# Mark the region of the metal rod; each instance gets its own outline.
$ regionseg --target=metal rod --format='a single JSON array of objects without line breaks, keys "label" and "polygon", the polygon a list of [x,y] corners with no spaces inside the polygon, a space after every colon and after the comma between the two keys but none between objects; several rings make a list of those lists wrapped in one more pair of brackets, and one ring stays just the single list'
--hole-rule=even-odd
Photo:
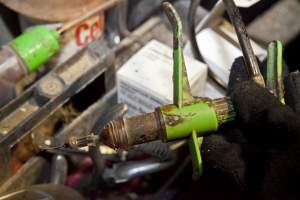
[{"label": "metal rod", "polygon": [[59,28],[58,32],[61,34],[67,30],[73,27],[79,23],[92,16],[100,12],[108,9],[116,5],[117,4],[121,3],[124,0],[108,0],[88,12],[82,16],[80,17],[65,23]]},{"label": "metal rod", "polygon": [[224,3],[228,14],[233,25],[236,31],[240,46],[242,50],[245,64],[250,78],[263,87],[265,87],[265,83],[263,77],[260,72],[258,63],[253,51],[245,26],[242,20],[241,15],[233,0],[223,0]]}]

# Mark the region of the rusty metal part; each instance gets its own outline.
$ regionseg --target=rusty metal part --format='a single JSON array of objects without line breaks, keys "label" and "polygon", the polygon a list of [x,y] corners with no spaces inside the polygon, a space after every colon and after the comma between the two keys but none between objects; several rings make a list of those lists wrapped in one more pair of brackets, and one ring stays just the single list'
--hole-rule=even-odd
[{"label": "rusty metal part", "polygon": [[70,147],[74,148],[78,148],[88,146],[96,146],[96,144],[99,139],[98,135],[94,135],[93,133],[85,136],[79,137],[70,137],[69,140],[68,145],[69,143]]},{"label": "rusty metal part", "polygon": [[250,80],[251,79],[263,87],[265,87],[265,83],[262,75],[260,72],[259,66],[251,45],[250,40],[248,35],[240,13],[233,0],[223,0],[225,6],[228,14],[233,25],[236,31],[236,32],[242,52],[243,52],[243,56],[245,63],[249,76]]},{"label": "rusty metal part", "polygon": [[[166,105],[162,107],[157,108],[155,112],[145,114],[137,116],[126,118],[121,119],[114,121],[109,122],[102,130],[100,134],[100,140],[112,148],[117,149],[127,149],[135,145],[149,142],[155,140],[159,139],[163,141],[167,141],[167,132],[166,127],[170,127],[174,128],[186,122],[189,117],[201,116],[198,121],[200,120],[200,122],[195,122],[194,127],[200,123],[204,123],[202,118],[204,113],[202,107],[198,111],[194,111],[198,114],[188,112],[182,117],[183,114],[179,112],[177,115],[174,109],[176,110],[176,106],[171,104],[172,105]],[[227,122],[234,120],[235,114],[232,103],[229,98],[222,98],[213,100],[206,98],[195,98],[195,104],[207,104],[207,106],[214,110],[216,118],[216,123],[220,125]],[[194,125],[190,124],[184,127],[188,133],[189,131],[187,127],[191,128]],[[173,110],[174,114],[167,113]],[[178,132],[182,131],[179,127]]]},{"label": "rusty metal part", "polygon": [[[105,78],[105,86],[110,86],[106,89],[111,89],[114,82],[110,76],[106,76],[106,72],[109,72],[114,69],[112,62],[113,62],[113,54],[102,41],[95,41],[89,45],[88,48],[82,51],[75,57],[70,60],[59,67],[55,68],[39,81],[27,90],[19,97],[1,109],[0,114],[0,144],[2,152],[0,153],[7,156],[3,157],[0,157],[0,169],[3,173],[0,174],[0,182],[6,179],[10,174],[9,172],[5,173],[5,166],[9,166],[11,149],[22,139],[27,135],[52,113],[59,108],[72,96],[81,90],[98,77],[104,74]],[[35,93],[38,84],[52,74],[56,74],[59,78],[63,80],[64,88],[59,94],[55,95],[45,102],[44,103],[38,102]]]},{"label": "rusty metal part", "polygon": [[137,144],[143,143],[159,139],[162,132],[162,126],[161,126],[158,114],[156,112],[152,112],[144,115],[121,119],[116,121],[109,122],[104,128],[100,134],[100,140],[109,146],[115,149],[117,148],[121,148],[125,149]]},{"label": "rusty metal part", "polygon": [[50,22],[67,21],[79,17],[83,15],[88,11],[100,6],[101,4],[106,3],[111,1],[109,0],[90,0],[86,1],[80,0],[42,0],[44,1],[36,0],[0,0],[1,3],[13,10],[28,17],[38,20],[46,21]]},{"label": "rusty metal part", "polygon": [[[64,147],[63,146],[68,143],[72,148],[77,148],[76,144],[78,139],[86,139],[91,138],[87,134],[94,130],[98,130],[101,126],[101,128],[109,121],[123,116],[123,115],[128,109],[125,104],[120,104],[113,106],[117,102],[116,95],[116,89],[113,89],[107,93],[99,100],[90,106],[82,113],[78,116],[70,123],[67,125],[53,137],[36,138],[35,141],[38,144],[39,148],[47,150],[52,149]],[[91,144],[89,145],[95,146],[97,136],[93,136],[94,140],[88,140],[88,144],[87,142],[86,145]],[[44,143],[46,140],[50,140],[49,145],[45,145]]]},{"label": "rusty metal part", "polygon": [[71,28],[88,18],[98,13],[108,9],[123,1],[124,0],[108,0],[104,2],[100,4],[100,5],[93,8],[79,17],[72,20],[71,21],[64,24],[60,27],[58,31],[60,34]]},{"label": "rusty metal part", "polygon": [[224,123],[229,121],[233,121],[236,115],[231,101],[229,97],[225,97],[225,98],[216,99],[212,101],[211,100],[211,105],[214,109],[215,110],[218,122],[219,126],[220,125]]}]

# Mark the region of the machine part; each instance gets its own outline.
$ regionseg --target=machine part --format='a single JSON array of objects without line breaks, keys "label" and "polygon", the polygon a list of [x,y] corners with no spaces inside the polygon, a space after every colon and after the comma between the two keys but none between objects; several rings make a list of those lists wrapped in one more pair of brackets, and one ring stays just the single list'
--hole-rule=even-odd
[{"label": "machine part", "polygon": [[5,195],[0,197],[0,200],[46,200],[44,199],[51,200],[61,200],[70,199],[83,200],[84,198],[75,190],[70,188],[63,185],[51,184],[42,184],[40,185],[34,185],[30,187],[26,188],[6,194]]},{"label": "machine part", "polygon": [[251,79],[263,87],[265,87],[265,83],[262,75],[259,68],[258,63],[253,51],[244,23],[243,23],[241,15],[233,0],[223,0],[225,6],[228,14],[233,25],[235,29],[243,55],[243,56],[245,63],[250,79]]},{"label": "machine part", "polygon": [[94,135],[93,133],[86,136],[80,137],[70,137],[69,140],[68,145],[69,143],[70,147],[74,148],[78,148],[88,146],[96,146],[96,142],[97,142],[99,138],[98,135]]},{"label": "machine part", "polygon": [[126,182],[133,178],[141,176],[143,176],[164,170],[168,168],[174,164],[174,159],[173,161],[161,162],[157,159],[152,158],[141,161],[131,161],[118,163],[114,164],[112,168],[110,169],[106,169],[104,172],[103,176],[104,180],[108,181],[108,182],[117,184]]},{"label": "machine part", "polygon": [[173,39],[174,43],[173,52],[173,60],[174,64],[173,75],[173,92],[174,104],[166,105],[157,108],[154,112],[115,121],[109,122],[100,134],[100,140],[113,148],[128,148],[133,145],[148,142],[159,139],[166,141],[185,138],[189,138],[188,142],[192,156],[195,178],[202,174],[202,163],[199,146],[199,142],[197,138],[203,136],[205,133],[217,130],[219,124],[225,123],[234,119],[235,115],[232,104],[228,98],[213,100],[202,98],[194,98],[191,94],[190,87],[188,82],[182,49],[182,26],[181,21],[174,7],[169,2],[164,2],[163,7],[173,27]]},{"label": "machine part", "polygon": [[[92,129],[92,130],[96,132],[100,128],[102,128],[105,124],[113,119],[117,119],[124,116],[124,114],[128,111],[128,107],[126,104],[122,103],[115,105],[110,108],[107,111],[106,109],[104,110],[103,111],[104,114],[98,116],[101,116],[96,120]],[[98,111],[99,113],[99,110]]]},{"label": "machine part", "polygon": [[284,98],[284,87],[282,73],[283,69],[283,60],[282,56],[283,50],[282,44],[281,42],[277,40],[270,43],[268,47],[267,71],[267,87],[271,93],[272,93],[283,103],[285,103]]},{"label": "machine part", "polygon": [[43,64],[53,55],[60,50],[59,39],[59,34],[56,30],[47,28],[42,26],[38,26],[32,30],[24,33],[13,40],[8,44],[22,59],[29,72],[37,70],[39,66]]},{"label": "machine part", "polygon": [[1,94],[0,107],[4,106],[11,100],[15,98],[16,94],[15,83],[29,73],[36,70],[50,58],[54,54],[59,51],[59,43],[58,39],[59,37],[58,33],[54,30],[39,26],[30,31],[24,33],[13,40],[7,45],[2,47],[0,51],[0,74],[1,80],[0,84]]},{"label": "machine part", "polygon": [[[88,108],[79,116],[75,119],[68,125],[54,136],[50,138],[43,138],[35,140],[40,148],[47,150],[56,148],[60,148],[69,142],[70,138],[76,139],[77,137],[81,138],[85,137],[88,133],[92,131],[98,119],[106,115],[108,111],[104,108],[110,108],[116,101],[116,90],[112,89],[99,100]],[[113,111],[117,112],[118,114],[126,112],[127,108],[124,104],[113,107]],[[44,145],[46,139],[50,139],[50,145]],[[95,142],[91,144],[95,147]]]},{"label": "machine part", "polygon": [[[6,156],[1,158],[1,167],[0,183],[9,176],[9,173],[4,173],[5,166],[8,166],[10,161],[9,155],[10,150],[17,142],[30,133],[30,131],[38,125],[72,96],[81,90],[91,82],[101,75],[105,73],[105,85],[107,90],[112,89],[114,83],[112,73],[115,69],[112,65],[113,59],[113,54],[106,46],[104,42],[99,41],[95,41],[89,45],[89,47],[63,65],[55,69],[26,91],[19,97],[1,109],[0,114],[0,143],[3,148],[1,149]],[[42,81],[53,74],[63,80],[65,87],[60,93],[50,99],[42,105],[37,102],[35,95],[36,86]]]},{"label": "machine part", "polygon": [[[204,58],[202,56],[196,39],[195,20],[196,13],[199,3],[200,5],[201,0],[192,0],[190,4],[188,16],[189,28],[189,37],[191,44],[193,55],[194,55],[196,59],[201,60],[199,61],[204,62]],[[202,29],[208,24],[217,17],[219,17],[219,14],[223,13],[224,9],[224,5],[223,5],[222,1],[218,1],[217,3],[209,14],[200,22],[201,26],[200,28]],[[218,85],[224,89],[226,89],[227,85],[224,81],[222,81],[208,66],[208,74]]]},{"label": "machine part", "polygon": [[[76,133],[77,136],[70,136],[68,140],[69,147],[76,148],[87,146],[96,146],[98,139],[99,141],[99,136],[94,134],[82,135],[93,130],[97,130],[101,127],[102,127],[108,122],[113,119],[116,119],[123,116],[128,109],[127,105],[125,104],[120,104],[118,105],[112,107],[114,108],[107,110],[103,110],[104,106],[98,107],[98,106],[96,107],[100,109],[95,109],[95,110],[99,116],[97,118],[99,119],[94,122],[92,126],[90,126],[90,130],[80,134],[83,136],[79,136]],[[99,113],[104,113],[100,116]],[[82,120],[80,120],[80,123],[82,123]],[[60,137],[60,138],[64,140],[64,138]]]},{"label": "machine part", "polygon": [[[9,42],[8,47],[4,47],[0,55],[0,67],[3,67],[0,72],[0,76],[4,77],[8,80],[13,84],[18,80],[23,77],[29,73],[37,70],[41,65],[45,63],[56,53],[60,50],[60,45],[59,43],[60,35],[69,29],[73,27],[84,20],[123,1],[121,0],[111,0],[105,2],[94,8],[92,10],[81,16],[64,24],[57,30],[53,28],[47,28],[43,26],[38,26],[29,31],[24,33],[13,40]],[[1,83],[2,90],[9,95],[4,96],[3,100],[3,105],[16,96],[11,92],[14,92],[14,88],[6,83]],[[10,72],[14,72],[14,74],[7,74]]]},{"label": "machine part", "polygon": [[[92,146],[96,146],[96,141],[97,135],[88,135],[86,134],[94,130],[95,131],[102,127],[109,121],[113,119],[116,119],[124,115],[124,114],[128,109],[127,105],[123,104],[120,104],[113,106],[116,102],[116,91],[117,90],[113,89],[106,94],[98,101],[92,105],[81,114],[62,130],[53,137],[48,137],[36,136],[35,141],[39,147],[41,149],[45,150],[62,149],[62,151],[68,153],[72,153],[72,149],[63,148],[64,144],[69,144],[70,147],[74,148],[78,148],[77,142],[81,144],[80,146],[88,146],[89,144]],[[75,155],[79,152],[74,152]],[[109,107],[114,106],[111,108]]]},{"label": "machine part", "polygon": [[[101,116],[95,119],[97,119],[93,125],[92,131],[97,131],[98,129],[99,124],[101,127],[109,121],[113,119],[116,119],[122,117],[128,109],[128,107],[124,104],[117,104],[119,105],[115,105],[112,109],[108,109],[111,111],[104,110],[102,116],[100,113],[99,116]],[[95,184],[99,182],[103,181],[102,175],[103,175],[105,168],[105,162],[100,148],[99,137],[97,133],[98,138],[97,139],[94,143],[96,145],[92,146],[89,146],[89,152],[92,159],[95,164],[95,168],[96,167],[94,176],[99,177],[101,178],[94,180]],[[100,110],[99,108],[98,113]]]},{"label": "machine part", "polygon": [[[49,165],[45,159],[41,157],[33,157],[27,161],[14,176],[10,177],[7,181],[1,184],[0,189],[0,194],[3,195],[3,194],[26,188],[32,186],[30,185],[46,182],[49,177],[47,175],[49,171]],[[2,166],[5,163],[1,163]],[[0,172],[4,174],[4,171]]]},{"label": "machine part", "polygon": [[119,148],[123,149],[127,149],[135,144],[139,144],[159,139],[159,138],[163,136],[159,134],[162,133],[162,127],[159,120],[159,117],[156,112],[152,112],[154,113],[149,113],[144,115],[121,119],[116,121],[112,121],[107,124],[102,131],[100,135],[100,140],[109,146],[115,149]]},{"label": "machine part", "polygon": [[65,85],[62,79],[55,74],[51,74],[44,79],[43,79],[38,83],[36,88],[34,92],[34,95],[38,103],[38,104],[42,105],[48,101],[52,98],[59,94],[64,90],[65,86]]},{"label": "machine part", "polygon": [[62,155],[58,154],[52,156],[51,169],[50,182],[53,184],[59,184],[63,185],[65,182],[67,175],[68,170],[68,166],[66,158]]},{"label": "machine part", "polygon": [[58,33],[54,30],[39,26],[19,36],[13,40],[7,45],[2,47],[0,51],[0,89],[1,91],[0,96],[1,98],[0,103],[0,107],[5,106],[8,102],[16,97],[16,90],[15,85],[17,81],[18,81],[29,73],[36,70],[50,58],[54,54],[59,51],[59,37]]}]

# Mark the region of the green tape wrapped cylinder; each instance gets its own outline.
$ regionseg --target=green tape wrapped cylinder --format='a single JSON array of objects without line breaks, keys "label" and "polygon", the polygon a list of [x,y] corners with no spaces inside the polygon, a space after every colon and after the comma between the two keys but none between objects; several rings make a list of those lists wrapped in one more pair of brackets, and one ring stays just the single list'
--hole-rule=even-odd
[{"label": "green tape wrapped cylinder", "polygon": [[165,136],[164,138],[168,141],[176,139],[184,138],[189,137],[192,132],[196,131],[198,137],[203,135],[203,133],[211,132],[212,131],[216,131],[218,127],[218,122],[216,114],[213,108],[212,108],[207,104],[202,102],[198,102],[189,105],[185,105],[185,106],[179,109],[174,105],[167,105],[160,107],[160,112],[164,122],[165,132]]},{"label": "green tape wrapped cylinder", "polygon": [[49,60],[49,58],[59,51],[60,47],[59,42],[59,33],[54,29],[49,29],[43,26],[39,26],[29,31],[24,33],[9,43],[10,47],[14,49],[18,55],[22,58],[29,72],[35,71],[43,64]]}]

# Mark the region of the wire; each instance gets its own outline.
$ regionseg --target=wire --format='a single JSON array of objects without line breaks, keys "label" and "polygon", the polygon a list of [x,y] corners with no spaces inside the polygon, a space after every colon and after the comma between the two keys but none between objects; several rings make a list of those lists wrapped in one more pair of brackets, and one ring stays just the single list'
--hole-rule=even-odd
[{"label": "wire", "polygon": [[[191,0],[188,16],[189,28],[189,37],[191,44],[192,52],[196,59],[202,62],[206,63],[200,51],[197,41],[196,37],[195,22],[196,13],[199,3],[200,5],[201,0]],[[223,81],[208,67],[208,75],[214,80],[217,85],[226,90],[227,86],[227,84]],[[218,11],[219,14],[219,7],[221,6],[217,6],[218,9],[213,9],[213,11]],[[206,23],[207,19],[211,20],[210,16],[209,18],[205,17],[204,19]],[[203,25],[205,23],[200,23]],[[215,15],[210,15],[213,16]]]},{"label": "wire", "polygon": [[199,4],[200,4],[201,0],[191,0],[191,1],[188,14],[189,32],[189,35],[191,43],[193,55],[194,55],[196,59],[201,60],[199,61],[204,62],[204,60],[199,49],[199,47],[197,43],[196,37],[195,24],[195,18],[197,9]]}]

